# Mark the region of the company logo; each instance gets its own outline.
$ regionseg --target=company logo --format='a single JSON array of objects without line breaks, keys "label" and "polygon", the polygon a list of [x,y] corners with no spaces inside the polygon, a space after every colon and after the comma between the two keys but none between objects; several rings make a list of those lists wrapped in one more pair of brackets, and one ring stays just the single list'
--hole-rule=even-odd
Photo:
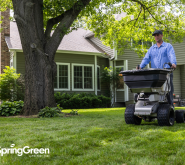
[{"label": "company logo", "polygon": [[24,154],[38,155],[42,156],[40,155],[49,155],[50,151],[49,152],[49,148],[39,148],[41,149],[35,148],[31,148],[28,146],[26,146],[22,148],[14,148],[15,146],[15,144],[11,144],[10,147],[11,148],[1,148],[0,146],[0,156],[2,156],[6,154],[16,154],[18,156],[22,156]]}]

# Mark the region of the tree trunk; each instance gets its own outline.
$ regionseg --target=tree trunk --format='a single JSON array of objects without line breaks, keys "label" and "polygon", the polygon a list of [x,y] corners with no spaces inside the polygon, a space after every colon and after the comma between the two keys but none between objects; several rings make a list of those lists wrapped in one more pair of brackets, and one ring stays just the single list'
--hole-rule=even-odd
[{"label": "tree trunk", "polygon": [[38,114],[38,111],[46,106],[53,107],[57,106],[56,105],[55,101],[54,94],[53,80],[55,76],[53,75],[56,70],[54,68],[54,62],[53,64],[49,61],[49,57],[43,52],[41,52],[35,51],[30,49],[29,53],[25,55],[26,72],[25,73],[25,83],[26,89],[25,89],[24,110],[24,115],[33,115]]},{"label": "tree trunk", "polygon": [[[33,42],[37,40],[37,39],[31,36],[35,36],[34,35],[31,31],[29,36],[26,32],[26,30],[31,28],[33,27],[27,27],[27,29],[23,29],[20,27],[21,30],[20,34],[25,37],[22,37],[22,44],[24,52],[25,62],[25,95],[23,113],[25,115],[33,115],[38,114],[38,111],[46,106],[53,107],[57,106],[56,105],[54,95],[54,84],[53,84],[55,76],[57,71],[56,69],[56,65],[53,58],[51,54],[46,54],[44,48],[44,42],[40,41],[41,42]],[[17,24],[19,25],[18,21]]]},{"label": "tree trunk", "polygon": [[43,18],[42,7],[42,0],[29,0],[25,1],[21,0],[13,0],[14,9],[15,17],[19,32],[21,40],[24,55],[25,59],[25,94],[23,111],[23,115],[34,115],[38,114],[39,110],[47,106],[52,107],[56,107],[56,104],[54,96],[54,86],[53,82],[56,75],[57,70],[56,65],[54,61],[54,55],[55,51],[51,52],[47,51],[45,47],[46,41],[44,34]]}]

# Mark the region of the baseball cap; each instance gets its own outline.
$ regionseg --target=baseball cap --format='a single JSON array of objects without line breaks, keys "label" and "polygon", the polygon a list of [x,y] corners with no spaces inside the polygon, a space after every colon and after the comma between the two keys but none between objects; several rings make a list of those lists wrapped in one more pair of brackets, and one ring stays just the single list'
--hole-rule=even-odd
[{"label": "baseball cap", "polygon": [[155,30],[152,35],[153,36],[156,34],[163,34],[161,30]]}]

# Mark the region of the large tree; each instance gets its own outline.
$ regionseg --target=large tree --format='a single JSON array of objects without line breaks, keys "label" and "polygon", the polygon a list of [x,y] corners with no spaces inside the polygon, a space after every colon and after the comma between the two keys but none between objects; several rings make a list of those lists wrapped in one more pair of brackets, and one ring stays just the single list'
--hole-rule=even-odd
[{"label": "large tree", "polygon": [[[54,95],[54,87],[53,82],[57,71],[54,59],[57,49],[65,34],[70,32],[70,27],[76,28],[78,20],[82,20],[82,22],[88,20],[87,25],[90,29],[101,37],[107,45],[119,47],[126,44],[131,37],[136,41],[143,39],[147,41],[152,39],[149,37],[147,38],[143,36],[149,36],[154,28],[163,28],[168,27],[165,30],[171,33],[171,30],[178,34],[185,34],[179,26],[184,26],[181,21],[184,18],[169,13],[163,14],[165,12],[164,7],[166,5],[171,6],[176,5],[180,10],[180,1],[174,0],[93,0],[0,0],[1,10],[3,10],[7,7],[14,9],[14,15],[18,28],[25,58],[25,84],[26,86],[24,104],[24,115],[30,115],[37,114],[39,110],[46,106],[52,107],[56,106]],[[120,13],[125,11],[128,15],[119,21],[116,21],[113,14]],[[151,28],[151,20],[155,20],[156,23],[155,27]],[[174,25],[169,27],[170,22]]]}]

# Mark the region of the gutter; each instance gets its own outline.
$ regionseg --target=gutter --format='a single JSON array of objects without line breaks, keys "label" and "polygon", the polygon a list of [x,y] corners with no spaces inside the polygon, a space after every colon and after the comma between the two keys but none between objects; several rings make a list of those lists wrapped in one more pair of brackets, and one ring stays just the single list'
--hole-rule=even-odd
[{"label": "gutter", "polygon": [[[106,58],[103,53],[93,52],[87,52],[77,51],[63,50],[57,50],[56,53],[60,53],[73,54],[88,55],[95,55]],[[10,48],[9,51],[23,52],[23,50],[19,48]]]}]

